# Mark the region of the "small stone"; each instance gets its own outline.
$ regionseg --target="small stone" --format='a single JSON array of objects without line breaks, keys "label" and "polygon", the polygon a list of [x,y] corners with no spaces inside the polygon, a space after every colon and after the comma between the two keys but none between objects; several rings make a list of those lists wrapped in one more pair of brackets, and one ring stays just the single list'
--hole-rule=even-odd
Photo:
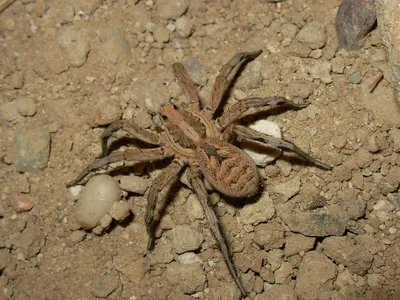
[{"label": "small stone", "polygon": [[303,235],[317,237],[323,237],[333,235],[337,236],[341,236],[344,232],[346,228],[346,221],[341,219],[337,216],[325,213],[313,212],[286,212],[281,215],[282,219],[286,224],[292,231],[302,233]]},{"label": "small stone", "polygon": [[400,129],[398,128],[391,128],[393,129],[389,130],[389,135],[393,142],[394,151],[400,152]]},{"label": "small stone", "polygon": [[16,102],[4,102],[6,103],[2,103],[0,107],[1,118],[6,121],[11,122],[17,119],[19,116],[17,104]]},{"label": "small stone", "polygon": [[306,252],[299,266],[296,282],[296,291],[301,299],[319,299],[319,295],[324,291],[330,291],[337,274],[336,265],[322,253],[316,251]]},{"label": "small stone", "polygon": [[360,72],[354,72],[350,74],[348,78],[349,82],[353,84],[360,84],[361,82],[362,81]]},{"label": "small stone", "polygon": [[207,81],[208,80],[207,75],[204,70],[201,62],[198,57],[189,57],[183,61],[183,63],[190,77],[193,81],[196,84],[202,86],[206,85]]},{"label": "small stone", "polygon": [[112,222],[113,218],[107,213],[100,219],[98,226],[101,232],[99,233],[101,233],[105,230],[109,228]]},{"label": "small stone", "polygon": [[287,49],[288,54],[298,57],[303,58],[308,58],[311,51],[311,49],[306,45],[301,43],[296,40],[294,40],[287,48]]},{"label": "small stone", "polygon": [[312,49],[318,49],[324,47],[326,43],[327,39],[326,33],[325,30],[325,26],[321,23],[316,21],[312,21],[314,22],[307,23],[300,31],[297,35],[297,39],[302,43],[306,44],[308,46]]},{"label": "small stone", "polygon": [[315,49],[314,51],[313,49],[309,55],[310,58],[318,59],[322,57],[323,53],[321,49]]},{"label": "small stone", "polygon": [[171,262],[167,267],[164,273],[165,277],[169,281],[171,285],[179,285],[179,286],[185,294],[192,294],[198,292],[203,291],[206,278],[203,269],[202,265],[198,263],[188,264],[180,264],[176,262]]},{"label": "small stone", "polygon": [[284,37],[293,39],[295,36],[298,30],[298,27],[295,25],[291,23],[283,23],[280,30],[281,33]]},{"label": "small stone", "polygon": [[373,273],[374,274],[368,274],[367,277],[367,282],[370,287],[374,287],[377,288],[381,287],[384,282],[385,282],[385,278],[382,275]]},{"label": "small stone", "polygon": [[159,26],[158,26],[154,28],[153,33],[154,37],[157,42],[163,43],[167,43],[170,39],[170,34],[169,30],[163,27]]},{"label": "small stone", "polygon": [[255,227],[254,242],[261,247],[266,251],[273,249],[277,249],[282,247],[285,242],[283,229],[276,224],[272,223],[267,223],[265,224],[260,224]]},{"label": "small stone", "polygon": [[121,201],[114,203],[109,212],[109,213],[111,217],[119,222],[121,222],[127,218],[130,214],[130,208],[128,203],[124,201]]},{"label": "small stone", "polygon": [[262,85],[263,79],[261,72],[249,72],[244,74],[239,77],[236,83],[236,87],[240,88],[241,89],[256,89],[260,87]]},{"label": "small stone", "polygon": [[84,240],[86,236],[86,232],[83,230],[79,230],[72,232],[70,236],[71,241],[75,243],[78,243]]},{"label": "small stone", "polygon": [[28,98],[26,99],[19,100],[15,103],[17,103],[17,109],[19,114],[24,117],[31,116],[35,115],[37,111],[37,107],[35,103],[32,99]]},{"label": "small stone", "polygon": [[104,94],[96,95],[89,101],[88,101],[84,107],[84,110],[88,112],[85,116],[86,116],[86,120],[91,127],[96,127],[100,126],[107,125],[120,118],[122,111],[117,101],[109,98],[110,97]]},{"label": "small stone", "polygon": [[30,211],[33,207],[33,203],[30,201],[29,196],[22,194],[11,198],[11,206],[14,210],[15,212],[20,213]]},{"label": "small stone", "polygon": [[18,172],[38,172],[38,171],[46,168],[47,166],[50,153],[50,135],[48,129],[42,128],[38,128],[36,129],[28,129],[18,130],[14,138],[14,143],[16,150],[16,157],[14,163]]},{"label": "small stone", "polygon": [[169,102],[170,99],[168,91],[165,86],[162,82],[156,79],[150,79],[140,78],[136,81],[134,81],[131,87],[132,101],[138,106],[147,109],[150,113],[154,115],[158,113],[163,105]]},{"label": "small stone", "polygon": [[244,100],[248,98],[246,93],[239,89],[235,89],[233,93],[234,98],[239,101]]},{"label": "small stone", "polygon": [[326,60],[320,59],[318,60],[313,60],[310,65],[308,69],[311,75],[314,79],[320,79],[323,83],[327,84],[332,83],[333,79],[330,73],[331,71],[332,63]]},{"label": "small stone", "polygon": [[11,84],[14,89],[21,89],[23,87],[24,83],[24,73],[21,71],[20,71],[13,73],[11,76]]},{"label": "small stone", "polygon": [[332,72],[335,73],[339,74],[343,74],[345,66],[344,63],[344,59],[341,57],[336,57],[331,60],[332,64]]},{"label": "small stone", "polygon": [[4,270],[9,264],[11,260],[11,255],[9,250],[5,248],[1,249],[0,250],[0,271]]},{"label": "small stone", "polygon": [[293,288],[289,285],[285,284],[272,284],[274,285],[269,285],[268,288],[264,288],[264,292],[258,295],[253,299],[256,300],[267,300],[271,299],[276,300],[297,300],[298,298],[296,293]]},{"label": "small stone", "polygon": [[283,252],[281,249],[273,249],[269,251],[268,251],[266,255],[266,260],[270,266],[270,269],[273,271],[277,270],[282,264],[283,262],[284,253]]},{"label": "small stone", "polygon": [[290,256],[302,252],[306,252],[314,247],[314,246],[316,239],[313,237],[309,237],[299,234],[292,234],[285,238],[286,239],[284,251],[286,256]]},{"label": "small stone", "polygon": [[368,150],[364,148],[360,148],[355,154],[354,156],[355,162],[360,168],[365,168],[369,166],[372,162],[372,155]]},{"label": "small stone", "polygon": [[[272,149],[262,145],[246,141],[241,142],[241,147],[251,158],[258,166],[264,167],[268,164],[275,160],[282,155],[282,151],[277,149]],[[259,132],[279,138],[282,138],[282,133],[278,125],[271,121],[262,119],[255,122],[248,127]]]},{"label": "small stone", "polygon": [[75,185],[77,186],[73,186],[68,189],[69,194],[69,198],[74,202],[78,200],[80,194],[84,188],[82,185]]},{"label": "small stone", "polygon": [[382,199],[378,201],[373,207],[374,210],[379,211],[388,212],[392,212],[395,208],[395,206],[387,200]]},{"label": "small stone", "polygon": [[194,26],[192,21],[186,16],[182,16],[176,20],[176,27],[178,32],[180,36],[184,38],[188,38],[194,31]]},{"label": "small stone", "polygon": [[194,229],[187,225],[181,225],[175,227],[172,231],[172,241],[176,253],[180,254],[191,251],[196,250],[199,248],[204,239],[202,234]]},{"label": "small stone", "polygon": [[62,28],[58,37],[58,41],[60,46],[64,51],[71,66],[76,67],[80,67],[86,62],[88,54],[90,50],[90,46],[86,39],[83,35],[81,30],[71,27],[62,27]]},{"label": "small stone", "polygon": [[186,252],[188,253],[184,253],[180,255],[179,254],[178,260],[180,263],[185,265],[188,264],[199,263],[203,263],[203,262],[199,256],[196,253],[192,252]]},{"label": "small stone", "polygon": [[269,192],[264,191],[260,197],[257,202],[245,205],[240,211],[239,220],[242,224],[251,224],[256,225],[260,223],[266,222],[274,216],[275,212],[274,204],[268,193]]},{"label": "small stone", "polygon": [[349,237],[346,236],[342,237],[328,237],[323,241],[324,253],[333,260],[337,263],[341,264],[347,267],[349,271],[360,276],[366,275],[365,274],[371,266],[373,260],[373,256],[362,246],[358,244],[352,239]]},{"label": "small stone", "polygon": [[292,265],[288,262],[283,262],[279,269],[278,269],[274,272],[275,276],[275,283],[279,284],[288,283],[290,280],[293,274],[293,269]]},{"label": "small stone", "polygon": [[153,251],[152,250],[153,258],[156,263],[164,263],[162,264],[170,263],[174,258],[173,254],[172,253],[172,248],[170,244],[168,243],[157,243],[157,244]]},{"label": "small stone", "polygon": [[175,20],[185,13],[187,10],[189,6],[189,0],[158,0],[157,3],[157,9],[159,16],[163,19],[171,19]]},{"label": "small stone", "polygon": [[280,195],[282,197],[282,201],[285,202],[287,201],[295,195],[299,193],[300,189],[300,177],[297,176],[284,183],[277,185],[273,186],[272,189],[275,193]]},{"label": "small stone", "polygon": [[88,15],[90,15],[92,14],[99,8],[102,1],[100,0],[79,0],[79,6],[84,13]]},{"label": "small stone", "polygon": [[116,27],[112,27],[107,30],[105,37],[102,42],[99,48],[99,53],[103,59],[113,64],[118,64],[123,63],[129,60],[131,56],[131,49],[129,44],[125,37],[124,32],[120,29]]},{"label": "small stone", "polygon": [[145,193],[148,188],[150,184],[150,180],[148,179],[143,178],[142,176],[137,176],[132,175],[128,176],[124,176],[120,177],[120,185],[121,189],[126,190],[124,191],[136,193],[142,195]]},{"label": "small stone", "polygon": [[204,214],[203,209],[196,195],[195,194],[191,194],[187,199],[187,200],[184,205],[184,209],[187,213],[187,216],[192,220],[198,219],[199,220],[204,219]]},{"label": "small stone", "polygon": [[295,80],[290,82],[289,87],[289,91],[293,96],[303,98],[301,99],[305,99],[307,98],[312,94],[313,90],[313,86],[312,82],[303,80]]},{"label": "small stone", "polygon": [[106,298],[108,296],[119,287],[120,281],[118,272],[114,270],[107,274],[98,276],[91,282],[91,286],[92,294],[96,297],[102,298]]}]

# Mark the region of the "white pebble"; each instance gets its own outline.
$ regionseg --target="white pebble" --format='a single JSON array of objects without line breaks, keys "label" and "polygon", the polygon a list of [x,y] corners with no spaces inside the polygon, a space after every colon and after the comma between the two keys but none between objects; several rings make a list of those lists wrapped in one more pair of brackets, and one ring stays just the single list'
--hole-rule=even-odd
[{"label": "white pebble", "polygon": [[104,216],[108,212],[115,202],[119,200],[121,196],[121,191],[118,184],[111,176],[103,174],[91,178],[80,195],[76,208],[76,221],[85,229],[91,229],[95,227]]}]

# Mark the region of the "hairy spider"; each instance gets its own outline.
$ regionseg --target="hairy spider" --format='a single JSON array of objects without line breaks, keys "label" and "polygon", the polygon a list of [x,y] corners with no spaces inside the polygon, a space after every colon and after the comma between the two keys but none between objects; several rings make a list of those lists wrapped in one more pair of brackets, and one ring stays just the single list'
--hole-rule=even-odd
[{"label": "hairy spider", "polygon": [[[200,100],[197,91],[184,66],[180,63],[174,63],[173,68],[179,84],[188,99],[188,103],[180,105],[167,104],[162,107],[160,114],[164,130],[159,134],[142,128],[130,121],[118,120],[112,123],[104,132],[102,136],[102,156],[84,169],[77,179],[67,185],[71,186],[77,184],[92,171],[104,167],[111,163],[123,161],[148,162],[170,158],[172,162],[153,180],[148,193],[148,200],[145,218],[146,226],[149,237],[148,246],[149,250],[153,249],[155,242],[155,230],[161,217],[160,207],[165,207],[167,199],[162,199],[161,203],[157,204],[158,195],[172,180],[177,178],[183,168],[188,167],[191,185],[201,204],[212,232],[217,240],[227,266],[243,298],[247,295],[232,261],[215,213],[208,199],[208,194],[204,184],[204,179],[208,180],[215,189],[224,195],[233,198],[248,198],[253,196],[259,191],[260,180],[257,168],[251,158],[231,142],[247,140],[265,145],[272,148],[293,152],[309,163],[328,171],[330,167],[316,160],[290,142],[258,132],[238,124],[243,117],[280,106],[295,109],[305,108],[308,104],[295,104],[284,97],[252,98],[238,102],[219,116],[217,112],[221,104],[222,100],[239,68],[235,68],[257,57],[263,51],[259,51],[238,53],[222,68],[215,81],[210,102],[203,105]],[[123,130],[134,137],[157,147],[144,149],[129,149],[122,151],[114,151],[107,155],[107,142],[110,136],[118,130]]]}]

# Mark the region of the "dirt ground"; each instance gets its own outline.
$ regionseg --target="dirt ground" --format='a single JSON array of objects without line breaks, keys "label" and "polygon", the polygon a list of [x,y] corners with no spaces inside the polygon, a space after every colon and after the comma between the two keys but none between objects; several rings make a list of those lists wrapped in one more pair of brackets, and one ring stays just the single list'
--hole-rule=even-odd
[{"label": "dirt ground", "polygon": [[[384,78],[370,94],[369,85],[386,66],[386,54],[377,31],[372,32],[361,51],[349,52],[338,48],[333,24],[340,0],[284,1],[280,3],[258,0],[229,1],[159,0],[136,1],[120,0],[18,0],[0,14],[0,198],[0,299],[238,299],[240,294],[231,278],[195,196],[185,184],[180,184],[161,221],[155,249],[148,254],[144,215],[149,184],[163,165],[138,165],[112,173],[122,188],[122,200],[129,204],[131,216],[114,221],[106,231],[84,232],[74,219],[79,188],[66,189],[66,184],[101,153],[100,136],[106,125],[117,118],[131,119],[144,128],[154,130],[160,106],[171,100],[185,101],[170,68],[175,61],[183,62],[204,99],[208,99],[215,78],[223,64],[238,52],[261,49],[263,53],[245,67],[233,86],[226,105],[231,105],[248,97],[280,95],[298,102],[309,101],[311,105],[299,111],[288,111],[267,117],[281,128],[284,138],[292,141],[314,157],[333,166],[332,172],[305,165],[287,155],[259,169],[264,184],[263,193],[254,201],[232,204],[210,190],[210,196],[225,233],[236,266],[251,299],[400,299],[400,114],[391,87]],[[124,139],[112,148],[138,146],[135,141]]]}]

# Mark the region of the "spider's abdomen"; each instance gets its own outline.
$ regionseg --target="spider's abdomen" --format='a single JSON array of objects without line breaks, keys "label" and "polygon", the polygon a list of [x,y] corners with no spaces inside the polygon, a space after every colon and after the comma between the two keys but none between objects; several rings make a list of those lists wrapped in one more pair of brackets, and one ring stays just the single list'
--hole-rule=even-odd
[{"label": "spider's abdomen", "polygon": [[205,177],[213,186],[217,190],[227,196],[232,197],[241,198],[250,197],[257,193],[259,186],[259,176],[257,168],[251,158],[240,149],[228,143],[212,138],[208,138],[200,142],[196,150],[196,158]]}]

